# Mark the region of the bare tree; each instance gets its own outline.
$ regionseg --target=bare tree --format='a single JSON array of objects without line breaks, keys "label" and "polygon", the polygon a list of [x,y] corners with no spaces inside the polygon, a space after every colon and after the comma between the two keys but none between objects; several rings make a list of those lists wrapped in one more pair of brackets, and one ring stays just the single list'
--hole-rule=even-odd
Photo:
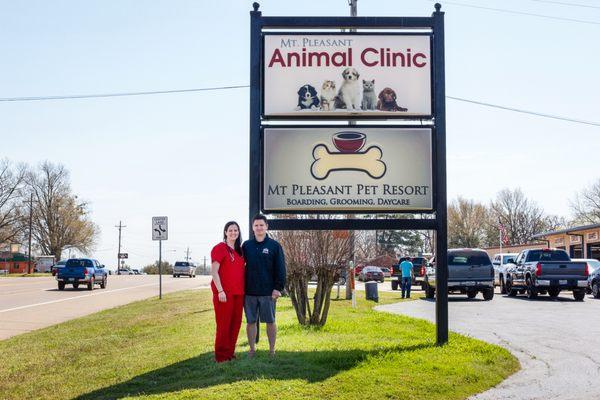
[{"label": "bare tree", "polygon": [[77,196],[73,195],[70,187],[68,171],[61,165],[43,162],[37,170],[31,172],[28,177],[28,184],[34,199],[33,214],[33,236],[41,250],[47,254],[51,254],[60,260],[62,251],[66,246],[74,248],[85,254],[93,249],[99,230],[97,226],[89,218],[88,204],[78,200]]},{"label": "bare tree", "polygon": [[520,244],[530,242],[535,234],[550,230],[555,229],[560,222],[558,218],[545,215],[544,211],[534,202],[527,199],[521,189],[514,190],[504,189],[498,193],[496,200],[492,202],[490,208],[492,213],[491,220],[496,226],[496,238],[497,236],[497,224],[501,223],[504,225],[510,244]]},{"label": "bare tree", "polygon": [[489,223],[489,213],[485,205],[474,201],[459,197],[448,205],[448,243],[449,247],[483,247],[486,243],[486,229]]},{"label": "bare tree", "polygon": [[591,224],[600,223],[600,177],[596,182],[575,195],[575,198],[569,203],[574,216],[575,222],[581,224]]},{"label": "bare tree", "polygon": [[[286,254],[287,275],[286,288],[289,294],[299,322],[303,325],[309,325],[322,326],[326,323],[331,299],[331,291],[342,269],[346,266],[350,259],[351,239],[349,235],[338,235],[331,231],[280,231],[273,234],[281,244]],[[314,275],[317,280],[317,286],[313,297],[309,297],[308,282]]]},{"label": "bare tree", "polygon": [[14,165],[6,159],[0,161],[0,243],[21,242],[23,238],[25,227],[23,219],[24,209],[22,202],[25,180],[27,170],[25,165]]}]

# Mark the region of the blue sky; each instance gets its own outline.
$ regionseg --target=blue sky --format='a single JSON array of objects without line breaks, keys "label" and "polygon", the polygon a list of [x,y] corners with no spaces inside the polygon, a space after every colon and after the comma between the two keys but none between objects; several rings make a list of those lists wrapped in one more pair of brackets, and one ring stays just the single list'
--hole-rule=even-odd
[{"label": "blue sky", "polygon": [[[118,221],[124,221],[123,251],[129,252],[132,266],[144,265],[157,258],[157,245],[150,240],[152,215],[170,216],[170,239],[165,245],[165,257],[171,261],[182,258],[188,245],[195,261],[201,261],[220,238],[222,226],[230,219],[238,220],[247,233],[248,121],[248,89],[223,91],[100,99],[0,103],[0,129],[3,144],[0,156],[36,164],[44,159],[62,163],[70,170],[73,190],[92,204],[93,218],[103,231],[96,255],[106,265],[115,265]],[[5,1],[0,3],[0,34],[0,97],[9,97],[179,89],[248,84],[250,1],[104,1]],[[593,1],[577,0],[597,8],[566,6],[535,1],[463,1],[459,3],[591,21],[596,25],[511,14],[442,3],[446,16],[446,90],[448,95],[597,122],[600,89],[598,39],[600,32],[600,5]],[[599,178],[598,153],[600,146],[600,128],[547,119],[447,100],[448,181],[449,199],[460,196],[486,202],[504,187],[519,187],[549,213],[568,216],[572,194]],[[348,15],[347,0],[326,1],[261,1],[263,15]],[[398,2],[358,0],[358,15],[427,16],[433,11],[433,1],[415,0]]]}]

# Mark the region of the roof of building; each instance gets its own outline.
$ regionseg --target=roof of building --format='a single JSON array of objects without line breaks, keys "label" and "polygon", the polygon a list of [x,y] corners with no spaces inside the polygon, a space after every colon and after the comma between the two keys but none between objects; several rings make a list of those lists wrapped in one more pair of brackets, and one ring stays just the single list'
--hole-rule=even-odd
[{"label": "roof of building", "polygon": [[585,225],[581,226],[572,227],[565,229],[558,230],[554,231],[550,231],[537,234],[532,236],[532,238],[539,238],[551,235],[572,233],[576,231],[586,230],[589,229],[600,228],[600,223],[596,223],[596,224]]}]

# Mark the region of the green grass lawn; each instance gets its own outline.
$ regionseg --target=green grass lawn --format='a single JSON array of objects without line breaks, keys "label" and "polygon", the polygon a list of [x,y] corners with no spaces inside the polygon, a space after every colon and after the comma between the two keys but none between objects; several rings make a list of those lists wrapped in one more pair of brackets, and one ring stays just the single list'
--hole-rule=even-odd
[{"label": "green grass lawn", "polygon": [[[209,290],[180,292],[166,295],[161,302],[155,298],[120,307],[19,336],[0,342],[0,399],[112,399],[119,398],[176,399],[462,399],[497,384],[519,368],[518,361],[505,349],[452,333],[449,345],[435,347],[435,326],[427,322],[406,317],[373,311],[374,303],[359,299],[356,309],[352,309],[349,301],[333,301],[328,323],[321,329],[305,328],[298,325],[289,299],[281,299],[277,304],[279,333],[276,359],[268,357],[264,325],[256,357],[250,360],[244,356],[248,348],[243,327],[238,344],[238,360],[221,364],[213,363],[214,316]],[[401,301],[396,293],[381,293],[380,304]]]}]

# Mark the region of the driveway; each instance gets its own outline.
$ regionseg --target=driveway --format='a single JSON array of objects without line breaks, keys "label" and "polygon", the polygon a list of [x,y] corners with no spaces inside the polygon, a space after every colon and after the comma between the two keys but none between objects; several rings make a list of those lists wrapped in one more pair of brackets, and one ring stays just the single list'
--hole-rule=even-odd
[{"label": "driveway", "polygon": [[[64,291],[58,291],[56,281],[52,277],[12,278],[0,278],[0,340],[96,312],[158,295],[158,275],[113,275],[108,277],[108,285],[106,289],[100,289],[98,285],[95,290],[89,291],[81,287],[77,290],[73,289],[71,285],[67,285]],[[210,276],[198,276],[194,278],[174,278],[170,276],[163,275],[163,293],[189,289],[207,288],[210,282]]]},{"label": "driveway", "polygon": [[[584,302],[574,302],[570,292],[565,292],[558,299],[552,300],[547,296],[541,296],[536,300],[529,300],[524,297],[511,298],[497,294],[490,302],[482,301],[480,293],[475,301],[466,300],[466,296],[450,295],[449,300],[449,323],[450,330],[505,347],[520,360],[522,369],[494,388],[473,397],[474,400],[496,400],[500,399],[539,400],[559,399],[566,400],[599,399],[598,381],[600,374],[600,301],[588,295]],[[379,306],[377,310],[390,312],[435,321],[435,302],[423,298],[410,302]],[[417,291],[418,298],[423,295]]]}]

